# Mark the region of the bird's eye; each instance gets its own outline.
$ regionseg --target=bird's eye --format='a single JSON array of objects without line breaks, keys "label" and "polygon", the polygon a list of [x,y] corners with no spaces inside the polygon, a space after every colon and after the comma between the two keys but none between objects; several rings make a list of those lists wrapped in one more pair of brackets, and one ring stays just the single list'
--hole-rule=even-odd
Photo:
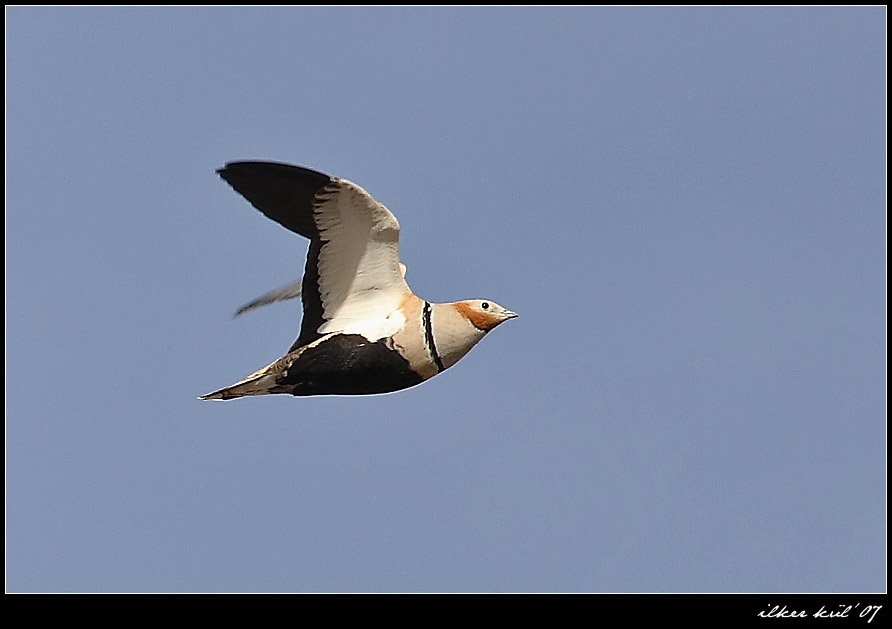
[{"label": "bird's eye", "polygon": [[481,303],[481,307],[484,311],[485,310],[489,309],[489,303],[487,302],[483,302]]}]

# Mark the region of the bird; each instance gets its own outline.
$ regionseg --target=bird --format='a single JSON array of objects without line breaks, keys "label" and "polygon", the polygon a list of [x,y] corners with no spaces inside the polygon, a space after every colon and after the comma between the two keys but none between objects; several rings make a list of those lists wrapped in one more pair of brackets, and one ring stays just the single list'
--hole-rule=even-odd
[{"label": "bird", "polygon": [[385,394],[413,387],[432,378],[460,361],[489,331],[518,315],[486,298],[434,304],[415,295],[405,281],[406,268],[399,259],[400,226],[394,214],[356,183],[304,167],[269,161],[234,161],[217,170],[220,177],[265,216],[310,241],[302,279],[272,291],[240,308],[236,315],[270,303],[300,297],[304,308],[299,333],[285,355],[234,384],[198,397],[202,400],[222,400],[272,394],[289,394],[296,396]]}]

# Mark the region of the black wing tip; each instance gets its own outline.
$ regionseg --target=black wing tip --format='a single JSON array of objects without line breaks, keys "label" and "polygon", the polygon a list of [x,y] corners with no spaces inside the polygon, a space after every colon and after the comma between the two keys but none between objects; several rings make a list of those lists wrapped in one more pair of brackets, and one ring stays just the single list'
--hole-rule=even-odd
[{"label": "black wing tip", "polygon": [[316,170],[283,162],[260,160],[240,160],[226,163],[223,167],[217,169],[215,173],[231,184],[230,177],[243,175],[272,175],[279,174],[291,176],[299,176],[305,179],[311,179],[321,184],[327,183],[332,180],[331,176]]},{"label": "black wing tip", "polygon": [[279,162],[261,161],[233,161],[216,171],[222,179],[266,216],[288,229],[306,238],[313,239],[318,235],[313,216],[313,208],[317,194],[324,188],[332,183],[333,179],[327,175],[314,170]]}]

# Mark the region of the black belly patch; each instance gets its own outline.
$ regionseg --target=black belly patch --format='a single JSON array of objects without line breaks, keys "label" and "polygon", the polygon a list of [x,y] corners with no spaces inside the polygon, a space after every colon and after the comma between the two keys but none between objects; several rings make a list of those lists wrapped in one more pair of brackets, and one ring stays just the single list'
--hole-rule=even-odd
[{"label": "black belly patch", "polygon": [[421,383],[424,379],[411,369],[407,360],[394,350],[387,347],[383,340],[372,343],[362,336],[354,335],[337,335],[312,348],[305,350],[287,370],[283,383],[293,385],[292,394],[296,396],[329,395],[355,395],[385,393],[404,389]]}]

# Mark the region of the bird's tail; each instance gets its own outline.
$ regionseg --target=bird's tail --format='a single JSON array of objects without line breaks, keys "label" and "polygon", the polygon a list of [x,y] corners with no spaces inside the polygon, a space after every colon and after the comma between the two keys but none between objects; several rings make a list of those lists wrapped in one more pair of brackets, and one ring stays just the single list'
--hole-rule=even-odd
[{"label": "bird's tail", "polygon": [[292,387],[278,383],[278,376],[282,373],[279,367],[280,359],[237,382],[225,388],[200,396],[198,400],[225,400],[248,396],[262,395],[291,392]]}]

